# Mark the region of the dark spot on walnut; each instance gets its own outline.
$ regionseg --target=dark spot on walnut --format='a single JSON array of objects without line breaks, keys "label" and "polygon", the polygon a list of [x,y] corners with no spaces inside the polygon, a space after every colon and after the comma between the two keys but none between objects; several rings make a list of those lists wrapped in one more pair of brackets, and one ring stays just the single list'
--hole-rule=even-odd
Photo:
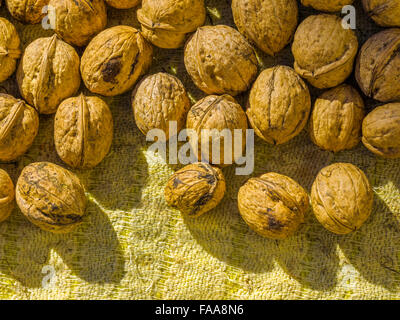
[{"label": "dark spot on walnut", "polygon": [[105,82],[116,83],[116,79],[114,78],[120,73],[122,66],[122,62],[121,64],[120,58],[114,58],[110,60],[103,66],[102,71],[103,78]]}]

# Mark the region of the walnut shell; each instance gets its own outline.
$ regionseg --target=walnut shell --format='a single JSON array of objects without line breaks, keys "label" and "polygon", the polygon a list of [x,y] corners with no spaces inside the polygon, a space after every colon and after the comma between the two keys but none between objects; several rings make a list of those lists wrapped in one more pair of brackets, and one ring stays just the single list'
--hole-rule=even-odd
[{"label": "walnut shell", "polygon": [[341,18],[335,15],[323,14],[310,16],[305,19],[299,26],[295,34],[292,46],[292,52],[295,59],[294,67],[297,73],[310,82],[313,86],[321,89],[326,88],[334,87],[344,82],[351,73],[353,69],[354,60],[358,50],[358,40],[353,30],[343,28]]},{"label": "walnut shell", "polygon": [[41,114],[50,114],[55,113],[59,104],[65,99],[75,94],[80,86],[80,76],[79,69],[80,59],[74,48],[54,35],[48,38],[41,38],[37,39],[28,45],[20,62],[17,73],[17,80],[20,92],[23,98]]},{"label": "walnut shell", "polygon": [[146,135],[151,129],[160,129],[165,133],[167,141],[169,138],[169,121],[177,121],[177,134],[185,125],[186,117],[191,105],[185,89],[181,81],[176,77],[166,73],[158,73],[153,75],[148,76],[142,80],[132,94],[132,106],[136,123],[141,132]]},{"label": "walnut shell", "polygon": [[310,132],[311,140],[322,149],[335,152],[354,148],[358,145],[361,139],[361,125],[365,114],[364,107],[364,103],[359,93],[352,87],[348,85],[342,85],[324,93],[317,99],[311,116],[310,125]]},{"label": "walnut shell", "polygon": [[42,11],[44,6],[48,6],[49,0],[6,0],[6,4],[8,9],[10,13],[15,19],[25,23],[31,24],[35,24],[41,22],[45,15]]},{"label": "walnut shell", "polygon": [[348,163],[336,163],[322,169],[319,173],[312,187],[311,198],[312,206],[315,216],[324,227],[330,231],[337,234],[347,234],[359,229],[368,218],[372,212],[373,200],[373,192],[369,182],[366,176],[360,169],[353,165]]},{"label": "walnut shell", "polygon": [[142,6],[137,12],[138,19],[142,26],[142,31],[145,38],[156,46],[167,49],[172,49],[181,47],[184,43],[186,34],[193,32],[199,27],[204,24],[206,16],[206,10],[204,4],[204,0],[142,0]]},{"label": "walnut shell", "polygon": [[16,189],[16,200],[19,207],[28,220],[45,231],[56,233],[67,233],[73,231],[77,226],[81,224],[85,213],[86,203],[86,198],[83,186],[77,176],[71,172],[57,165],[47,162],[33,163],[24,168],[17,182]]},{"label": "walnut shell", "polygon": [[301,2],[304,6],[311,7],[312,7],[317,10],[327,12],[337,12],[341,11],[343,7],[347,5],[350,5],[355,1],[353,0],[306,0],[301,0]]},{"label": "walnut shell", "polygon": [[357,60],[356,69],[356,78],[359,85],[362,90],[367,96],[382,102],[388,102],[400,99],[400,56],[399,52],[400,44],[400,29],[395,28],[391,29],[387,29],[374,35],[365,42],[361,49]]},{"label": "walnut shell", "polygon": [[305,215],[309,207],[309,198],[306,192],[297,182],[286,176],[275,173],[268,173],[259,177],[250,179],[239,189],[238,198],[238,205],[241,216],[251,229],[263,237],[280,240],[293,235],[304,221]]},{"label": "walnut shell", "polygon": [[208,164],[204,163],[195,163],[184,167],[171,176],[165,188],[165,198],[169,206],[176,208],[186,216],[194,218],[198,217],[214,208],[220,203],[224,196],[226,188],[224,176],[219,168],[215,168]]},{"label": "walnut shell", "polygon": [[[246,131],[248,127],[246,115],[242,108],[233,97],[226,95],[219,96],[211,95],[197,102],[190,110],[187,117],[186,127],[193,130],[188,132],[189,140],[191,147],[197,154],[198,160],[204,159],[210,163],[217,165],[226,166],[232,164],[234,160],[241,156],[246,144]],[[223,130],[229,130],[232,138],[230,146],[232,151],[231,159],[226,158],[230,156],[229,149],[225,150],[225,144],[229,145],[229,138],[225,138]],[[235,130],[241,130],[241,139],[235,137]],[[213,144],[216,145],[219,151],[219,155],[213,153]],[[211,131],[216,129],[218,133]],[[227,157],[224,156],[226,151]],[[209,129],[208,133],[205,129]],[[218,145],[218,138],[220,142]]]},{"label": "walnut shell", "polygon": [[136,7],[142,1],[140,0],[105,0],[105,2],[110,6],[119,9],[128,9]]},{"label": "walnut shell", "polygon": [[122,94],[131,89],[141,75],[143,75],[151,65],[153,49],[136,29],[128,26],[117,26],[105,30],[98,34],[89,44],[83,54],[81,64],[81,72],[83,80],[86,86],[91,92],[107,96],[114,96]]},{"label": "walnut shell", "polygon": [[184,59],[186,68],[193,81],[201,90],[208,94],[222,94],[226,93],[234,96],[240,93],[248,90],[251,84],[257,75],[258,69],[257,59],[253,49],[242,35],[236,30],[227,26],[219,25],[217,26],[208,26],[200,27],[187,43],[185,48]]},{"label": "walnut shell", "polygon": [[12,96],[5,94],[0,94],[0,161],[11,161],[16,159],[27,151],[32,144],[38,132],[39,126],[39,118],[35,109],[28,105],[22,100],[18,100]]},{"label": "walnut shell", "polygon": [[392,103],[375,108],[371,113],[370,112],[364,120],[362,126],[362,131],[363,135],[362,140],[365,146],[372,152],[384,158],[400,158],[400,103]]},{"label": "walnut shell", "polygon": [[4,18],[0,17],[0,34],[2,35],[0,38],[0,83],[8,79],[14,72],[16,68],[17,60],[21,55],[20,43],[20,39],[16,29],[13,24]]},{"label": "walnut shell", "polygon": [[55,117],[54,128],[54,139],[57,152],[61,159],[70,166],[76,168],[92,168],[98,165],[109,152],[113,138],[113,120],[111,112],[108,106],[104,101],[97,97],[89,97],[82,94],[80,96],[67,99],[60,104]]},{"label": "walnut shell", "polygon": [[395,0],[363,0],[362,2],[366,12],[378,25],[386,27],[400,27],[400,2]]},{"label": "walnut shell", "polygon": [[232,10],[235,23],[239,31],[248,39],[254,43],[262,50],[266,53],[273,56],[284,48],[290,41],[293,36],[297,26],[298,20],[298,6],[296,0],[273,0],[269,1],[247,0],[232,0]]},{"label": "walnut shell", "polygon": [[56,17],[55,32],[65,41],[73,45],[79,46],[83,46],[87,44],[93,36],[101,31],[106,27],[107,21],[107,13],[106,6],[103,0],[50,0],[49,5],[54,8]]},{"label": "walnut shell", "polygon": [[277,66],[265,70],[259,75],[250,92],[247,114],[251,125],[257,135],[268,143],[276,145],[285,143],[295,137],[302,131],[306,124],[311,110],[311,97],[307,86],[292,68],[284,66]]},{"label": "walnut shell", "polygon": [[0,223],[6,220],[11,214],[13,210],[15,205],[14,204],[15,192],[14,185],[10,177],[7,172],[1,169],[0,170]]}]

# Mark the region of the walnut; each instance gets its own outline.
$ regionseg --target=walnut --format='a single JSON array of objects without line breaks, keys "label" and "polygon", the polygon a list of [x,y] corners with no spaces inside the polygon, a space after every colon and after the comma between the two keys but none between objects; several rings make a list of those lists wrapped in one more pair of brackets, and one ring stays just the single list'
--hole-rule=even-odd
[{"label": "walnut", "polygon": [[26,49],[20,63],[17,73],[17,79],[20,92],[24,99],[37,110],[40,114],[50,114],[55,113],[58,106],[63,100],[75,94],[80,86],[79,57],[74,48],[54,35],[48,38],[40,38],[32,42]]},{"label": "walnut", "polygon": [[190,108],[190,102],[185,89],[181,81],[174,76],[164,73],[158,73],[144,78],[138,85],[132,95],[132,106],[136,123],[141,132],[146,135],[151,129],[160,129],[165,133],[167,141],[169,138],[169,125],[170,121],[177,121],[177,134],[185,126],[187,114]]},{"label": "walnut", "polygon": [[296,0],[273,0],[269,1],[247,0],[232,0],[232,10],[235,23],[241,33],[266,53],[273,56],[284,48],[290,41],[293,36],[297,26],[298,20],[298,6]]},{"label": "walnut", "polygon": [[71,172],[57,165],[47,162],[33,163],[24,168],[17,182],[16,189],[16,200],[19,207],[28,220],[45,231],[56,233],[67,233],[73,231],[77,226],[81,224],[85,213],[86,203],[86,198],[83,186],[77,176]]},{"label": "walnut", "polygon": [[359,54],[356,67],[356,78],[359,85],[363,92],[368,96],[382,102],[386,102],[395,101],[400,99],[400,56],[399,52],[400,44],[400,29],[394,29],[385,30],[374,35],[363,45]]},{"label": "walnut", "polygon": [[264,70],[259,76],[253,86],[250,93],[247,114],[251,125],[257,135],[261,138],[269,143],[276,145],[285,143],[296,136],[302,131],[306,124],[311,110],[311,98],[307,86],[291,67],[281,66],[276,66],[276,67]]},{"label": "walnut", "polygon": [[310,123],[310,132],[311,140],[322,149],[335,152],[348,149],[352,149],[358,145],[361,139],[361,125],[365,114],[364,107],[364,103],[360,95],[355,89],[348,85],[342,85],[324,93],[316,100]]},{"label": "walnut", "polygon": [[400,103],[391,103],[376,108],[370,113],[367,116],[364,120],[362,126],[362,131],[363,135],[362,140],[365,146],[372,152],[384,158],[400,158]]},{"label": "walnut", "polygon": [[143,36],[149,41],[160,48],[171,49],[178,48],[182,46],[184,42],[186,34],[193,32],[199,27],[204,24],[206,16],[206,12],[204,4],[204,0],[142,0],[142,7],[138,10],[137,15],[138,19],[142,26]]},{"label": "walnut", "polygon": [[305,19],[299,26],[295,34],[292,48],[292,52],[295,59],[294,67],[297,73],[310,82],[313,86],[321,89],[326,88],[334,87],[344,82],[346,78],[350,75],[353,69],[354,60],[358,50],[358,40],[353,30],[343,28],[341,18],[335,15],[323,14],[310,16]]},{"label": "walnut", "polygon": [[[232,164],[234,160],[241,156],[246,144],[246,131],[248,127],[246,115],[241,106],[237,103],[235,99],[228,95],[217,96],[212,95],[206,97],[195,104],[190,110],[188,114],[186,127],[193,130],[188,132],[189,141],[192,148],[196,153],[199,160],[203,157],[204,160],[215,165],[226,166]],[[219,151],[219,155],[213,153],[213,143]],[[235,135],[235,130],[240,130],[239,136]],[[225,143],[231,150],[225,150]],[[224,130],[229,135],[225,136]]]},{"label": "walnut", "polygon": [[386,27],[400,27],[400,2],[396,0],[363,0],[363,5],[366,12],[378,25]]},{"label": "walnut", "polygon": [[353,165],[348,163],[336,163],[322,169],[319,173],[312,187],[311,198],[312,206],[315,216],[324,227],[330,231],[337,234],[347,234],[359,229],[371,214],[373,203],[373,192],[369,182],[366,176],[360,169]]},{"label": "walnut", "polygon": [[169,180],[165,189],[165,198],[169,206],[179,209],[183,215],[194,218],[198,217],[216,207],[222,201],[226,189],[225,180],[221,170],[205,163],[195,163],[187,166],[176,172]]},{"label": "walnut", "polygon": [[136,7],[141,1],[142,0],[105,0],[108,5],[115,8],[120,9],[128,9]]},{"label": "walnut", "polygon": [[92,168],[99,164],[109,152],[112,143],[113,135],[113,120],[111,112],[108,106],[104,101],[97,97],[89,97],[82,94],[78,97],[70,98],[62,102],[57,111],[54,124],[54,139],[57,152],[61,159],[70,166],[76,168]]},{"label": "walnut", "polygon": [[240,93],[248,90],[251,84],[257,75],[258,69],[257,59],[253,49],[242,35],[236,30],[227,26],[219,25],[217,26],[206,26],[199,28],[187,43],[185,48],[184,59],[186,68],[194,83],[203,91],[208,94],[222,94],[226,93],[234,96]]},{"label": "walnut", "polygon": [[0,161],[11,161],[16,159],[27,151],[32,144],[38,132],[39,126],[39,118],[37,112],[30,106],[26,104],[23,100],[19,100],[7,94],[0,94]]},{"label": "walnut", "polygon": [[79,46],[83,46],[87,44],[93,36],[101,31],[106,27],[107,21],[107,15],[106,6],[103,0],[50,0],[49,5],[54,8],[56,17],[55,32],[65,41],[73,45]]},{"label": "walnut", "polygon": [[20,43],[20,39],[16,29],[13,24],[4,18],[0,17],[0,34],[2,35],[0,38],[0,83],[8,79],[14,72],[16,68],[17,60],[21,55]]},{"label": "walnut", "polygon": [[42,11],[44,7],[48,5],[49,0],[6,0],[6,4],[10,13],[15,19],[25,23],[31,24],[35,24],[41,22],[45,15]]},{"label": "walnut", "polygon": [[1,198],[0,207],[0,223],[6,220],[11,214],[14,208],[14,202],[15,194],[13,182],[7,172],[1,169],[0,170],[0,200]]},{"label": "walnut", "polygon": [[286,176],[275,173],[268,173],[259,177],[250,179],[239,189],[238,198],[238,205],[241,216],[253,231],[264,237],[278,240],[287,238],[295,233],[304,221],[306,213],[309,207],[309,198],[306,192],[297,182]]},{"label": "walnut", "polygon": [[347,5],[350,5],[355,1],[353,0],[306,0],[301,0],[301,3],[305,6],[313,7],[315,9],[320,11],[329,12],[337,12],[341,11],[343,7]]},{"label": "walnut", "polygon": [[131,89],[141,75],[145,73],[150,66],[152,59],[153,49],[136,29],[128,26],[116,26],[103,31],[94,38],[89,44],[83,54],[81,64],[81,72],[83,80],[86,86],[91,92],[107,96],[114,96],[122,94]]}]

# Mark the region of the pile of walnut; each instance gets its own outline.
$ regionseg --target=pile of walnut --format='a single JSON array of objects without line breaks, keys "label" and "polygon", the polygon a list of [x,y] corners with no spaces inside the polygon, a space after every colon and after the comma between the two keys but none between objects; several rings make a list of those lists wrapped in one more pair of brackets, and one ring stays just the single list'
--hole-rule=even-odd
[{"label": "pile of walnut", "polygon": [[[374,35],[361,48],[354,31],[343,27],[341,18],[336,13],[354,0],[301,0],[301,4],[322,11],[298,22],[299,0],[232,0],[232,12],[237,29],[224,25],[206,26],[206,8],[203,0],[4,0],[12,18],[26,24],[40,23],[44,16],[43,6],[50,5],[55,9],[56,23],[52,37],[36,39],[22,51],[18,33],[12,22],[0,16],[0,83],[11,77],[15,71],[21,98],[0,93],[0,162],[12,162],[27,152],[38,133],[40,114],[55,114],[54,129],[55,148],[61,160],[71,168],[90,169],[101,163],[111,148],[113,137],[113,119],[110,109],[101,96],[116,96],[132,91],[132,109],[137,126],[145,136],[152,129],[163,130],[168,141],[170,121],[176,121],[178,130],[189,128],[188,140],[197,157],[209,161],[190,164],[177,171],[169,180],[165,189],[166,202],[189,217],[198,217],[216,207],[224,198],[226,183],[221,169],[229,164],[224,162],[224,140],[220,146],[220,157],[214,162],[213,151],[204,155],[202,147],[212,145],[217,135],[209,134],[197,139],[203,129],[242,131],[240,152],[246,148],[246,131],[250,126],[265,143],[276,145],[287,143],[307,127],[312,141],[323,150],[337,152],[354,148],[361,142],[377,156],[400,159],[400,2],[387,0],[363,0],[365,11],[379,26],[390,27]],[[372,212],[373,192],[365,173],[350,163],[336,163],[322,169],[317,176],[311,190],[311,207],[308,192],[293,179],[278,173],[269,173],[248,179],[238,192],[238,207],[243,220],[259,235],[274,239],[283,239],[295,233],[304,221],[310,206],[318,220],[326,229],[337,234],[347,234],[360,228]],[[86,204],[84,187],[75,174],[57,165],[46,162],[36,162],[24,168],[15,186],[6,171],[0,169],[0,222],[6,220],[13,210],[15,201],[28,220],[44,230],[57,233],[71,232],[84,220]],[[186,69],[194,84],[207,95],[192,106],[184,86],[178,78],[165,72],[145,76],[153,60],[153,46],[165,49],[183,48]],[[294,59],[293,67],[278,65],[260,71],[255,46],[272,57],[290,44]],[[107,28],[107,6],[136,11],[141,30],[121,25]],[[354,70],[357,81],[363,94],[384,104],[366,115],[361,92],[344,82]],[[308,85],[327,90],[312,103]],[[246,110],[233,97],[249,91]],[[93,95],[88,96],[78,92],[82,82]],[[84,47],[82,57],[78,55],[75,47]]]}]

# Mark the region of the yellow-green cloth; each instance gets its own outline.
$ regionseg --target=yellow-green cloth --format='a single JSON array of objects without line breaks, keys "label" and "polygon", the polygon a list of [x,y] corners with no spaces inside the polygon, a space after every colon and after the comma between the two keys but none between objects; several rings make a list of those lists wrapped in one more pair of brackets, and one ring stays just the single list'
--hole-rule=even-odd
[{"label": "yellow-green cloth", "polygon": [[[86,186],[89,202],[86,220],[73,234],[55,235],[41,230],[33,225],[16,208],[8,220],[0,225],[0,298],[7,299],[290,299],[400,299],[400,161],[378,159],[360,144],[355,150],[334,154],[319,150],[309,139],[307,131],[283,146],[275,147],[256,139],[256,168],[253,175],[274,171],[294,178],[309,191],[315,177],[321,168],[333,162],[351,162],[365,171],[373,186],[375,194],[374,210],[370,218],[360,230],[348,236],[337,236],[325,230],[309,212],[306,222],[294,236],[284,241],[268,240],[257,235],[249,229],[239,215],[236,202],[238,189],[248,177],[236,176],[233,167],[224,169],[227,182],[227,193],[222,203],[213,211],[195,220],[184,219],[178,211],[168,208],[163,197],[164,184],[177,167],[168,165],[160,156],[147,151],[149,146],[135,125],[130,104],[130,93],[116,98],[105,98],[111,108],[115,123],[115,134],[112,150],[103,162],[91,171],[75,171]],[[29,152],[14,163],[0,165],[9,172],[15,182],[24,166],[34,161],[51,161],[64,166],[57,156],[53,141],[53,116],[40,116],[40,133]],[[183,50],[166,50],[156,49],[154,63],[150,72],[164,71],[179,75],[194,100],[204,96],[190,81],[183,64]],[[208,0],[208,23],[234,25],[228,0]],[[109,26],[121,24],[138,26],[134,10],[109,9]],[[37,37],[51,35],[53,31],[44,31],[40,25],[26,26],[16,23],[24,47]],[[366,16],[358,4],[357,33],[361,42],[379,30]],[[261,69],[278,64],[293,65],[289,46],[274,59],[260,54]],[[0,85],[0,90],[18,95],[15,77]],[[301,19],[314,11],[302,8]],[[3,6],[0,15],[11,19]],[[368,99],[368,111],[377,104]],[[244,105],[246,98],[244,94],[237,99]],[[49,283],[53,270],[56,277]]]}]

